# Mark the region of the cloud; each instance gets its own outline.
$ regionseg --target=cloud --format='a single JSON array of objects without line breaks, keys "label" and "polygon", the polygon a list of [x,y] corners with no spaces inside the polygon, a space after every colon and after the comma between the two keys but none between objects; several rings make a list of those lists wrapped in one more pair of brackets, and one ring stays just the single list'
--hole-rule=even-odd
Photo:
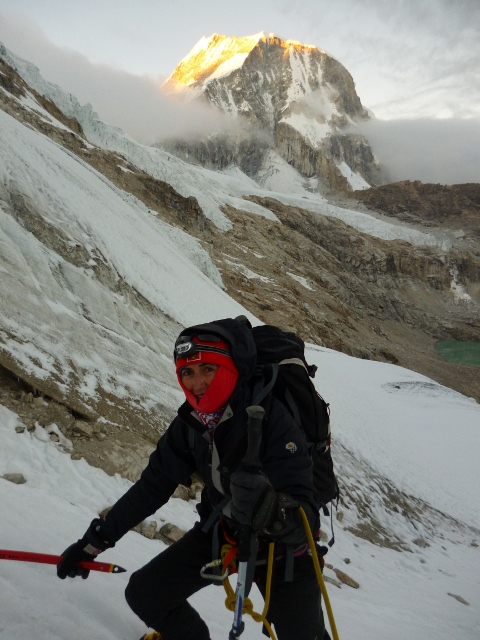
[{"label": "cloud", "polygon": [[[357,0],[340,0],[336,3],[314,3],[310,0],[270,0],[267,5],[274,27],[286,37],[314,43],[332,52],[352,73],[361,99],[380,119],[363,126],[362,131],[370,141],[378,158],[388,167],[392,180],[413,179],[447,184],[480,180],[480,81],[480,2],[476,0],[431,0],[427,2],[388,0],[364,0],[360,9]],[[37,25],[23,14],[0,12],[0,38],[10,50],[37,65],[45,78],[73,94],[82,102],[90,102],[102,120],[119,127],[141,142],[149,143],[166,137],[204,135],[221,130],[234,130],[232,119],[198,103],[182,104],[162,93],[159,88],[165,78],[159,76],[135,75],[110,66],[91,63],[87,57],[68,48],[61,48],[51,43]],[[175,44],[170,40],[172,21],[179,13],[169,13],[168,28],[159,29],[155,47],[162,46],[169,55]],[[116,42],[118,55],[134,51],[137,44],[119,37]],[[97,41],[102,37],[90,24],[87,34]],[[235,15],[235,24],[242,21],[246,16]],[[171,11],[183,11],[172,4]],[[199,9],[198,20],[205,15]],[[136,34],[146,31],[132,28]],[[148,49],[149,60],[155,55]]]},{"label": "cloud", "polygon": [[[63,2],[60,12],[58,0],[39,3],[32,0],[3,0],[2,6],[21,6],[43,24],[54,41],[77,49],[90,59],[105,62],[111,67],[123,68],[135,73],[136,69],[161,70],[168,74],[200,37],[215,32],[228,35],[248,35],[262,30],[277,32],[280,36],[318,45],[334,55],[352,75],[362,102],[380,118],[435,117],[480,117],[480,2],[476,0],[361,0],[339,0],[332,2],[313,0],[244,0],[240,13],[233,4],[218,0],[185,0],[175,3],[141,0],[130,2],[85,0],[81,3]],[[26,18],[17,18],[19,35],[6,46],[35,63],[40,57],[27,52],[30,27]],[[5,30],[4,18],[0,14],[0,40]],[[83,98],[94,102],[96,96]]]},{"label": "cloud", "polygon": [[66,91],[71,93],[82,103],[90,103],[103,121],[111,125],[119,127],[139,142],[149,144],[166,138],[202,136],[221,131],[231,131],[236,125],[230,117],[201,102],[188,102],[167,94],[160,87],[165,78],[135,75],[106,65],[92,63],[83,55],[65,47],[58,47],[48,40],[42,31],[24,15],[0,12],[0,39],[13,53],[34,63],[47,81],[57,84]]},{"label": "cloud", "polygon": [[[292,20],[295,27],[307,30],[308,38],[329,51],[343,63],[352,75],[362,102],[380,118],[437,117],[446,114],[447,110],[455,117],[480,116],[480,2],[476,0],[430,0],[422,2],[415,0],[362,0],[338,0],[334,3],[313,3],[309,0],[292,0]],[[419,108],[417,97],[420,93],[423,97]],[[396,106],[401,101],[401,109],[396,112]]]},{"label": "cloud", "polygon": [[388,171],[388,179],[393,182],[403,180],[420,180],[427,183],[453,184],[472,182],[480,183],[480,119],[425,119],[412,120],[373,120],[359,126],[360,131],[369,141],[377,158]]}]

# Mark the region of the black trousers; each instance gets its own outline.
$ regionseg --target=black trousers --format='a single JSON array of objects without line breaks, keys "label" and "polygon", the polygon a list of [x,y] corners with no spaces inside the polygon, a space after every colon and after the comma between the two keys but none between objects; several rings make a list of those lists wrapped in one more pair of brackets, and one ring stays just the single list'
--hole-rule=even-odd
[{"label": "black trousers", "polygon": [[[204,533],[199,526],[195,526],[181,539],[154,558],[141,569],[132,574],[125,593],[128,604],[147,626],[161,633],[163,640],[209,640],[210,636],[207,626],[198,613],[187,601],[190,596],[211,583],[199,575],[201,567],[212,560],[212,532]],[[292,582],[285,582],[283,560],[277,560],[273,571],[270,605],[267,618],[274,625],[278,640],[327,640],[329,636],[325,629],[321,604],[321,597],[312,559],[308,553],[295,559],[294,578]],[[263,596],[265,592],[266,564],[256,569],[256,582]]]}]

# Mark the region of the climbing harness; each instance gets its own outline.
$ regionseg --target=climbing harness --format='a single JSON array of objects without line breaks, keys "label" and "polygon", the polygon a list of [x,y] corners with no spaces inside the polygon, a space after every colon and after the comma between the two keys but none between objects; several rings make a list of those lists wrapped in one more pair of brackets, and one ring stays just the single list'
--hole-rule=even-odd
[{"label": "climbing harness", "polygon": [[[228,640],[236,640],[242,634],[244,629],[243,614],[249,614],[255,621],[263,623],[270,636],[271,640],[278,640],[266,617],[268,612],[270,600],[274,553],[274,542],[269,543],[264,609],[261,614],[254,611],[252,601],[247,597],[253,576],[253,572],[258,546],[258,541],[252,529],[243,525],[238,535],[238,542],[226,539],[229,543],[228,547],[224,544],[224,551],[219,560],[215,559],[202,567],[201,572],[202,577],[210,578],[222,583],[226,593],[225,605],[229,610],[234,612],[234,618]],[[248,437],[248,448],[241,465],[250,472],[259,472],[261,468],[259,455],[262,433],[262,424],[265,413],[265,409],[258,404],[247,407],[248,421],[247,433]],[[316,546],[307,517],[303,509],[299,506],[299,511],[301,515],[308,541],[317,578],[321,592],[324,598],[331,629],[334,640],[339,640],[333,613],[318,559]],[[228,580],[229,566],[235,556],[238,561],[238,575],[236,591],[235,593]],[[293,554],[287,554],[287,570],[289,566],[289,558],[293,570]]]},{"label": "climbing harness", "polygon": [[[267,572],[267,578],[265,599],[264,606],[262,613],[255,612],[253,608],[253,604],[247,596],[243,602],[242,613],[250,615],[256,622],[263,623],[269,633],[271,640],[277,640],[275,635],[266,617],[269,608],[271,581],[273,568],[274,548],[275,545],[272,541],[269,545]],[[228,579],[228,566],[227,561],[232,555],[234,551],[233,558],[238,550],[238,547],[233,547],[225,553],[221,552],[224,556],[224,566],[227,571],[227,577],[224,579],[223,584],[226,594],[225,605],[227,609],[233,612],[235,609],[236,599],[236,595]],[[226,547],[231,545],[223,545]]]},{"label": "climbing harness", "polygon": [[[239,547],[230,539],[221,549],[221,557],[202,567],[201,575],[206,578],[222,582],[226,593],[225,605],[228,610],[235,611],[236,595],[228,579],[229,574],[237,572],[235,560]],[[303,508],[299,507],[300,512],[307,537],[318,583],[323,597],[328,617],[333,640],[339,640],[339,637],[331,605],[319,561],[315,541],[307,517]],[[263,623],[270,636],[271,640],[278,640],[271,626],[266,618],[270,602],[275,543],[270,541],[268,550],[267,571],[264,607],[262,613],[255,612],[252,601],[247,597],[243,601],[242,612],[251,616],[256,622]],[[222,566],[222,573],[216,575],[209,572],[209,568],[218,568]]]}]

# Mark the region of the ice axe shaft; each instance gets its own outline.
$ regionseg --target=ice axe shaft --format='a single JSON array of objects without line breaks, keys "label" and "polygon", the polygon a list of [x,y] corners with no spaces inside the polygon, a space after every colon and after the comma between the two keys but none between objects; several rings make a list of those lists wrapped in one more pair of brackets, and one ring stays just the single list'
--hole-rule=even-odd
[{"label": "ice axe shaft", "polygon": [[247,452],[241,464],[245,468],[253,468],[257,471],[261,469],[261,464],[259,458],[259,454],[262,435],[262,424],[265,413],[264,407],[253,405],[246,408],[248,416],[248,441]]},{"label": "ice axe shaft", "polygon": [[[242,617],[247,578],[248,561],[252,552],[251,543],[253,532],[251,527],[242,525],[239,535],[238,572],[235,600],[234,619],[229,635],[229,640],[234,640],[240,636],[244,629],[244,623]],[[261,468],[259,453],[262,435],[262,424],[265,412],[262,406],[252,405],[246,409],[248,416],[248,441],[247,452],[241,463],[242,468],[258,472]]]},{"label": "ice axe shaft", "polygon": [[[0,550],[0,560],[10,560],[31,562],[58,565],[64,556],[31,552],[27,552],[10,550]],[[104,562],[89,561],[85,561],[78,563],[79,567],[89,570],[111,573],[119,573],[127,571],[120,566]]]}]

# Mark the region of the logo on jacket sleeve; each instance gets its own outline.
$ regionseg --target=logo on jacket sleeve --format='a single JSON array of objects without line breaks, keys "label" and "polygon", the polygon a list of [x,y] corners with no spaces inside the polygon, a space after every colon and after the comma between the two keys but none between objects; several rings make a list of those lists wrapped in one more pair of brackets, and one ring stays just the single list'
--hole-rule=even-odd
[{"label": "logo on jacket sleeve", "polygon": [[294,454],[297,450],[297,445],[293,442],[289,442],[286,446],[285,448],[290,451],[290,453]]}]

